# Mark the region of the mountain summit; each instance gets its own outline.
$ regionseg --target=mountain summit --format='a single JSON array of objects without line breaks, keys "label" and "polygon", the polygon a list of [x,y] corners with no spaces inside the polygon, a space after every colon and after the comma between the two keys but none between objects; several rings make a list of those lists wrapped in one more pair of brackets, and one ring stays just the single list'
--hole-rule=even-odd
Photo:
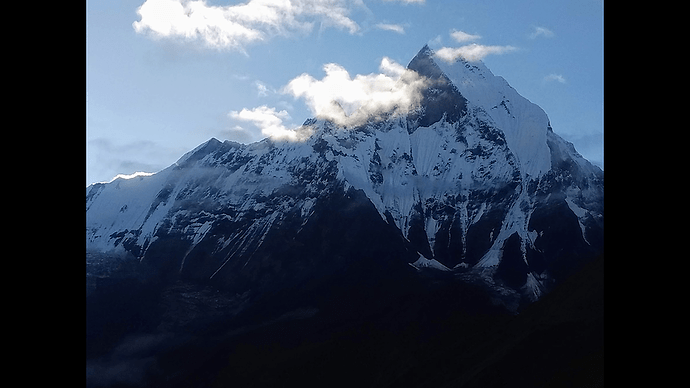
[{"label": "mountain summit", "polygon": [[294,290],[350,276],[352,282],[411,273],[434,274],[482,284],[505,300],[534,301],[588,259],[603,251],[603,172],[579,155],[572,145],[553,132],[545,111],[518,94],[502,77],[495,76],[482,62],[457,61],[449,64],[425,46],[407,66],[429,81],[418,107],[403,114],[384,115],[357,126],[345,127],[320,118],[306,120],[302,127],[312,135],[300,142],[265,140],[247,145],[212,139],[181,157],[175,164],[153,175],[90,185],[86,194],[86,229],[87,251],[131,254],[163,279],[184,279],[238,292],[268,292]]}]

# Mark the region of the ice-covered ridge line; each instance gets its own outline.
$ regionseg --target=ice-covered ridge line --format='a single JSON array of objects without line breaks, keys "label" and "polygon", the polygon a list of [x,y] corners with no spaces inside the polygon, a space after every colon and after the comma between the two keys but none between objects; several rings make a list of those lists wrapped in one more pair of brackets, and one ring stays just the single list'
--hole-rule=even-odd
[{"label": "ice-covered ridge line", "polygon": [[[234,258],[239,257],[246,253],[250,246],[251,241],[257,240],[254,250],[258,249],[263,243],[273,224],[278,218],[283,215],[279,212],[275,212],[268,216],[257,220],[249,227],[236,233],[223,242],[222,246],[219,250],[221,251],[233,243],[232,248],[225,258],[222,263],[211,275],[208,279],[212,279]],[[246,266],[253,257],[253,252],[243,264],[242,269]]]},{"label": "ice-covered ridge line", "polygon": [[530,272],[527,275],[527,279],[525,285],[521,288],[523,288],[523,292],[527,293],[532,301],[536,301],[540,299],[544,291],[541,282],[535,277],[534,273]]},{"label": "ice-covered ridge line", "polygon": [[156,174],[154,173],[138,171],[131,174],[118,174],[114,177],[108,181],[97,182],[93,184],[105,184],[110,183],[118,179],[124,179],[126,180],[135,178],[140,177],[145,177],[150,176]]},{"label": "ice-covered ridge line", "polygon": [[421,270],[421,268],[429,268],[442,271],[452,271],[450,269],[434,259],[428,259],[419,253],[419,258],[413,263],[408,264],[418,270]]},{"label": "ice-covered ridge line", "polygon": [[520,237],[522,254],[525,264],[529,265],[527,258],[526,244],[533,248],[537,235],[536,231],[528,232],[528,226],[532,211],[532,207],[529,196],[523,187],[521,192],[510,208],[503,222],[499,233],[489,250],[476,265],[478,267],[488,267],[497,266],[501,261],[504,243],[509,237],[515,233]]},{"label": "ice-covered ridge line", "polygon": [[197,223],[191,224],[184,229],[184,233],[188,231],[188,229],[193,229],[195,230],[191,246],[189,248],[184,255],[181,261],[179,272],[182,273],[183,269],[186,259],[189,254],[203,239],[210,230],[212,226],[214,221],[207,221],[201,224]]},{"label": "ice-covered ridge line", "polygon": [[[139,238],[142,242],[153,235],[154,230],[166,212],[158,207],[165,207],[163,203],[157,202],[156,199],[165,185],[171,171],[170,167],[155,174],[137,176],[137,179],[116,179],[106,184],[95,184],[87,187],[86,215],[87,243],[87,248],[104,252],[125,253],[122,245],[113,243],[122,237],[117,236],[125,231],[141,230]],[[157,203],[157,207],[152,208],[152,203]]]},{"label": "ice-covered ridge line", "polygon": [[582,236],[585,242],[589,243],[586,237],[585,232],[585,227],[583,223],[583,219],[585,218],[588,213],[586,210],[580,207],[571,200],[573,199],[566,197],[565,201],[573,213],[577,216]]},{"label": "ice-covered ridge line", "polygon": [[468,106],[481,108],[491,122],[504,133],[510,149],[515,155],[519,161],[523,175],[536,178],[547,172],[551,167],[551,158],[546,139],[549,122],[547,115],[542,109],[519,94],[512,88],[504,78],[494,75],[481,61],[469,62],[461,58],[453,63],[449,63],[444,60],[436,59],[435,63],[468,101]]}]

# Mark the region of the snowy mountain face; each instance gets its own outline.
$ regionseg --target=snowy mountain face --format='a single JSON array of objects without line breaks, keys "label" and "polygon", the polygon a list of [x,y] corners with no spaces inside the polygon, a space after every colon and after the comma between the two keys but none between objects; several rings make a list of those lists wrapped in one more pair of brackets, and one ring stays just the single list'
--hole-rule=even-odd
[{"label": "snowy mountain face", "polygon": [[87,250],[133,255],[157,270],[162,277],[192,279],[235,290],[280,290],[353,269],[389,274],[404,271],[436,272],[481,282],[503,293],[534,301],[584,259],[603,252],[603,172],[580,156],[570,144],[554,133],[543,110],[520,95],[502,78],[495,76],[480,62],[445,63],[425,46],[407,67],[430,80],[420,107],[404,115],[392,115],[354,127],[343,127],[318,118],[305,121],[313,134],[303,142],[279,142],[268,139],[248,145],[212,139],[183,156],[175,164],[155,174],[91,185],[86,189]]}]

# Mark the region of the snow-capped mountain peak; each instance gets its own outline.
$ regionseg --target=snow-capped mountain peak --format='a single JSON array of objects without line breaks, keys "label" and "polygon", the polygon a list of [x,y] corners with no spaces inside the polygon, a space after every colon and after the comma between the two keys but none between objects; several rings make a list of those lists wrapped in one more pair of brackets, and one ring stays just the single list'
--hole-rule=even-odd
[{"label": "snow-capped mountain peak", "polygon": [[539,107],[517,93],[503,77],[495,76],[484,64],[481,60],[475,61],[467,61],[461,57],[451,63],[439,57],[426,45],[417,55],[410,65],[416,62],[429,62],[443,74],[469,103],[467,108],[480,115],[486,114],[490,122],[502,130],[510,148],[520,163],[522,173],[536,178],[550,169],[550,153],[546,142],[547,130],[549,123],[546,113]]},{"label": "snow-capped mountain peak", "polygon": [[438,58],[425,46],[407,66],[430,81],[417,109],[346,128],[321,118],[304,121],[312,136],[300,142],[264,140],[248,145],[212,139],[187,153],[173,165],[153,175],[87,187],[87,250],[128,252],[158,269],[163,277],[181,276],[239,290],[289,288],[306,279],[328,275],[353,264],[362,268],[402,264],[402,268],[433,269],[483,281],[502,290],[534,300],[567,272],[573,262],[601,251],[603,240],[603,173],[580,156],[571,145],[552,132],[545,112],[521,96],[480,62],[459,61],[450,64]]}]

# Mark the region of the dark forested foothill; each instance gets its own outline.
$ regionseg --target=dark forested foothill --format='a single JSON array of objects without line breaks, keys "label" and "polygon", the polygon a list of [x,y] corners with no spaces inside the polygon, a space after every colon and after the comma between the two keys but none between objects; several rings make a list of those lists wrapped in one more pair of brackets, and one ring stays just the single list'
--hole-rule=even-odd
[{"label": "dark forested foothill", "polygon": [[[87,299],[87,386],[252,387],[294,386],[453,387],[492,387],[515,386],[544,387],[577,386],[603,386],[603,257],[599,257],[569,278],[542,299],[516,314],[494,304],[483,288],[448,277],[438,277],[436,272],[399,274],[394,277],[351,269],[329,278],[327,282],[307,284],[305,288],[265,294],[254,299],[251,295],[233,295],[210,288],[178,282],[166,285],[134,279],[112,279],[99,283]],[[361,276],[360,281],[351,283],[352,276]]]}]

